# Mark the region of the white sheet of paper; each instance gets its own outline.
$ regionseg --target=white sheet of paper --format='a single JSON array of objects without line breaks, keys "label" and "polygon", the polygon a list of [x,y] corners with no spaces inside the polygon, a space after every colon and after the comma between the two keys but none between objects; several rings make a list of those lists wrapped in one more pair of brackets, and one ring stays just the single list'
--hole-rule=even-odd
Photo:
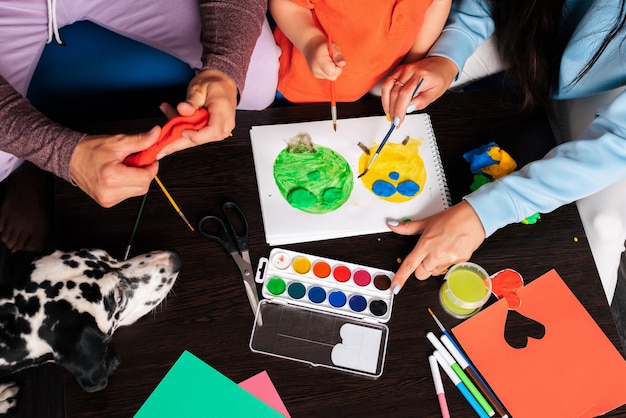
[{"label": "white sheet of paper", "polygon": [[[444,173],[441,165],[436,141],[428,114],[407,115],[402,125],[393,132],[387,143],[401,143],[407,135],[420,141],[419,154],[424,162],[427,176],[421,192],[411,200],[400,203],[387,201],[374,194],[359,178],[359,160],[364,151],[356,144],[361,143],[368,147],[378,146],[392,124],[383,116],[367,117],[338,120],[337,131],[333,131],[330,120],[275,125],[253,126],[250,132],[258,187],[267,243],[271,246],[384,232],[390,231],[385,223],[389,220],[419,219],[449,208],[450,200]],[[315,145],[325,146],[340,154],[349,164],[352,171],[354,186],[348,200],[336,210],[322,214],[309,213],[292,207],[282,195],[274,179],[274,163],[280,152],[286,148],[287,140],[304,131],[310,135]]]}]

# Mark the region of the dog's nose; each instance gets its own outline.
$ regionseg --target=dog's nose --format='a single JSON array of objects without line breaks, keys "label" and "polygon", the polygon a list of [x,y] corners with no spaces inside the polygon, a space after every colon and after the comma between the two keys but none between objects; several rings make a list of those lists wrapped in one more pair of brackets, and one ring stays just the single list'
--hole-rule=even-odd
[{"label": "dog's nose", "polygon": [[148,261],[149,265],[153,266],[158,265],[162,265],[166,267],[171,273],[179,273],[182,263],[181,257],[176,251],[170,250],[155,250],[143,255],[144,256],[137,256],[145,258],[147,256],[150,261]]},{"label": "dog's nose", "polygon": [[182,264],[182,260],[180,256],[177,252],[173,251],[168,251],[170,255],[170,259],[172,266],[172,268],[173,272],[178,273],[180,270]]}]

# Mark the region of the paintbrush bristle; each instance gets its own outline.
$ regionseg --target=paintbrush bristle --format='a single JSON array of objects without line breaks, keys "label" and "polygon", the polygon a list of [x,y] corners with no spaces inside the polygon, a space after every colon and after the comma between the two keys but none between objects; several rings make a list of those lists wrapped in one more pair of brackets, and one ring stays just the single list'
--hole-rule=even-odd
[{"label": "paintbrush bristle", "polygon": [[431,315],[437,324],[440,329],[440,330],[445,332],[445,329],[441,322],[440,322],[436,316],[430,308],[428,308],[428,310]]},{"label": "paintbrush bristle", "polygon": [[182,212],[183,211],[177,213],[179,214],[179,215],[187,225],[192,232],[195,232],[195,229],[193,227]]}]

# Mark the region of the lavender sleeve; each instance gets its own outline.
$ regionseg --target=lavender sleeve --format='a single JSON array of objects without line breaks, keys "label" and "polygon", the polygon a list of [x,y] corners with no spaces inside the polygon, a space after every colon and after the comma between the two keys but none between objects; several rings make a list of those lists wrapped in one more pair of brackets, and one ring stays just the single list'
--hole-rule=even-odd
[{"label": "lavender sleeve", "polygon": [[70,182],[69,163],[75,147],[84,134],[62,126],[53,122],[38,111],[9,84],[4,78],[0,75],[0,149],[4,151],[31,162],[44,170],[49,171]]},{"label": "lavender sleeve", "polygon": [[[7,82],[4,78],[0,75],[0,150],[4,151],[26,160],[66,180],[71,182],[69,170],[70,160],[77,144],[84,134],[65,127],[52,121],[38,111]],[[267,12],[267,0],[199,0],[199,7],[202,24],[201,40],[203,47],[203,68],[211,68],[223,72],[234,80],[240,92],[243,91],[247,70]]]},{"label": "lavender sleeve", "polygon": [[240,93],[244,89],[246,75],[252,54],[261,30],[267,11],[267,0],[230,0],[214,1],[199,0],[200,13],[202,24],[201,42],[203,47],[203,54],[202,59],[203,69],[210,68],[223,72],[234,80]]}]

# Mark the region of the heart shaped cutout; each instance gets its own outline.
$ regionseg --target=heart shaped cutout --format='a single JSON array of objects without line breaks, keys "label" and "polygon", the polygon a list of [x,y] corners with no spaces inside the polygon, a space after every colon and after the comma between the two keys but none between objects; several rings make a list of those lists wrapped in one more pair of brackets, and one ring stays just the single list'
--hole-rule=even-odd
[{"label": "heart shaped cutout", "polygon": [[527,346],[529,338],[533,338],[539,340],[545,336],[545,326],[539,322],[532,319],[521,314],[515,310],[508,310],[504,330],[504,339],[512,348],[519,349],[525,348]]}]

